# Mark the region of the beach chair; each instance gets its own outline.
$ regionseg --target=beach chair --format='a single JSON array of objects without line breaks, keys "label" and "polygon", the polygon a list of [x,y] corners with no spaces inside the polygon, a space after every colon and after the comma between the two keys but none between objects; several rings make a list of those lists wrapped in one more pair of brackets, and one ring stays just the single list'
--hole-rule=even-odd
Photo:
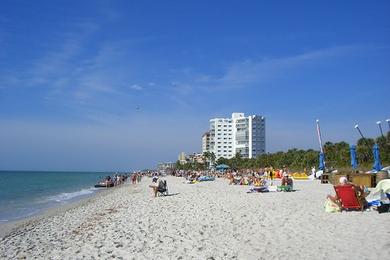
[{"label": "beach chair", "polygon": [[166,180],[160,180],[158,184],[157,191],[157,196],[167,196],[168,194],[168,189]]},{"label": "beach chair", "polygon": [[352,209],[359,210],[363,211],[364,206],[360,201],[354,186],[352,185],[336,185],[338,186],[334,186],[335,191],[343,209],[349,210]]}]

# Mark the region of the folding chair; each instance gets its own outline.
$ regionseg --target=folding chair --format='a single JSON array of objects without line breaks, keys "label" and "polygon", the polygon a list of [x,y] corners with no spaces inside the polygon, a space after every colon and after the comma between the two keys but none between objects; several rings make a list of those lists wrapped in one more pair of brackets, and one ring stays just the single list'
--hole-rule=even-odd
[{"label": "folding chair", "polygon": [[335,191],[341,203],[342,208],[348,210],[352,209],[356,210],[360,210],[363,211],[364,206],[360,201],[354,186],[349,184],[347,185],[340,185],[334,186]]}]

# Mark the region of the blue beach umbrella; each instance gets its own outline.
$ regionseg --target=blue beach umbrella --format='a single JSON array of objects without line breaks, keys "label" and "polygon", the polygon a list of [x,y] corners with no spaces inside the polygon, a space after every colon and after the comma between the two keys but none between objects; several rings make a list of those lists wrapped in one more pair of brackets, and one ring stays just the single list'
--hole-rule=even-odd
[{"label": "blue beach umbrella", "polygon": [[379,171],[383,168],[382,167],[380,160],[379,148],[377,144],[375,144],[373,148],[374,163],[373,168],[374,170]]},{"label": "blue beach umbrella", "polygon": [[322,151],[319,156],[319,170],[324,170],[325,168],[325,159],[324,154]]},{"label": "blue beach umbrella", "polygon": [[356,152],[356,147],[355,145],[351,145],[350,147],[351,163],[352,168],[355,169],[358,167]]},{"label": "blue beach umbrella", "polygon": [[231,168],[229,166],[224,164],[219,164],[221,165],[217,165],[216,168],[218,170],[225,170]]}]

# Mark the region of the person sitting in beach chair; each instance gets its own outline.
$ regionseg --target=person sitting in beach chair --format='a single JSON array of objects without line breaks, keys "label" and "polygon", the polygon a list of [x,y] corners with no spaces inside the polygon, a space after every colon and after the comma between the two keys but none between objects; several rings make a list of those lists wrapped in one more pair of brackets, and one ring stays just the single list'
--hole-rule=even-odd
[{"label": "person sitting in beach chair", "polygon": [[159,185],[158,184],[158,177],[156,176],[155,175],[152,179],[152,184],[148,186],[151,188],[152,188],[154,196],[155,197],[157,197],[157,190]]},{"label": "person sitting in beach chair", "polygon": [[159,180],[155,195],[155,197],[159,195],[166,196],[168,195],[168,189],[166,180]]},{"label": "person sitting in beach chair", "polygon": [[352,183],[348,182],[347,177],[340,177],[339,182],[340,184],[334,187],[336,194],[335,196],[329,195],[326,198],[330,200],[340,206],[340,208],[348,210],[349,209],[358,209],[363,210],[367,203],[365,198],[367,194],[363,186],[357,186]]}]

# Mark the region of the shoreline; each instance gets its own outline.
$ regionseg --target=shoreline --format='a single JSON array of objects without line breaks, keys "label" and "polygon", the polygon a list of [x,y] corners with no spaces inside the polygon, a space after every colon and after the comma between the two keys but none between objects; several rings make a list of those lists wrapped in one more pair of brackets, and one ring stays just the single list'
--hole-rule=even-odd
[{"label": "shoreline", "polygon": [[32,215],[23,217],[13,220],[2,223],[0,223],[0,240],[8,235],[14,230],[24,226],[30,224],[66,211],[83,205],[91,202],[91,200],[97,199],[102,196],[106,193],[112,192],[113,187],[109,189],[97,191],[91,194],[84,195],[84,196],[74,200],[43,209],[36,213]]}]

